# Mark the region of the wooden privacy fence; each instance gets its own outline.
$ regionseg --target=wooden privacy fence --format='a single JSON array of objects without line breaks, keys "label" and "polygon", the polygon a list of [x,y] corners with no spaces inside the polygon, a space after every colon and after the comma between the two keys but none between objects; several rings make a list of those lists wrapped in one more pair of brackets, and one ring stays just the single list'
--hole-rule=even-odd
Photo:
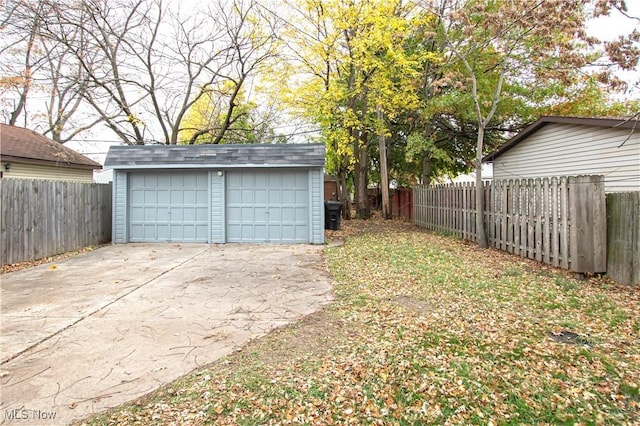
[{"label": "wooden privacy fence", "polygon": [[[412,219],[413,207],[412,209],[413,199],[413,188],[394,188],[396,189],[389,189],[390,205],[392,217],[397,218]],[[381,188],[368,188],[368,197],[369,207],[376,210],[381,210],[382,199]]]},{"label": "wooden privacy fence", "polygon": [[618,283],[630,285],[640,285],[640,191],[625,193],[612,193],[606,195],[607,211],[607,275]]},{"label": "wooden privacy fence", "polygon": [[[485,184],[483,190],[485,204],[484,221],[489,245],[508,252],[580,273],[606,271],[606,211],[603,176],[576,176],[568,177],[509,180],[497,180]],[[447,233],[472,241],[476,241],[476,211],[475,207],[476,193],[474,183],[414,187],[413,211],[415,224],[437,232]]]},{"label": "wooden privacy fence", "polygon": [[101,184],[21,179],[0,179],[0,194],[2,203],[0,207],[1,231],[1,261],[2,265],[38,259],[111,241],[111,184]]}]

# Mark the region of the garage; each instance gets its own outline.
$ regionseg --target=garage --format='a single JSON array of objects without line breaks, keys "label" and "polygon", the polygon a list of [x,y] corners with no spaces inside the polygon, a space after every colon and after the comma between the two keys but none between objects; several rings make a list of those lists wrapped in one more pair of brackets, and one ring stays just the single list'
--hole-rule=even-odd
[{"label": "garage", "polygon": [[110,147],[104,166],[114,171],[113,188],[113,243],[144,242],[270,243],[324,243],[324,218],[323,191],[324,145],[318,144],[206,145],[177,146],[155,145]]}]

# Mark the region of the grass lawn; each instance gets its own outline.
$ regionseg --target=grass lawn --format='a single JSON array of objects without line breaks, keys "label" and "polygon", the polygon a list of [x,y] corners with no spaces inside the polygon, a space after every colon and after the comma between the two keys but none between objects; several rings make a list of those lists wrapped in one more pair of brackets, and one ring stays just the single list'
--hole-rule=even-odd
[{"label": "grass lawn", "polygon": [[90,420],[87,424],[242,424],[485,424],[640,424],[640,289],[620,287],[602,279],[575,281],[569,273],[493,250],[482,250],[454,238],[439,236],[401,222],[349,221],[338,234],[345,242],[343,246],[326,248],[327,265],[335,281],[336,301],[321,312],[251,343],[245,349],[177,381],[140,400]]}]

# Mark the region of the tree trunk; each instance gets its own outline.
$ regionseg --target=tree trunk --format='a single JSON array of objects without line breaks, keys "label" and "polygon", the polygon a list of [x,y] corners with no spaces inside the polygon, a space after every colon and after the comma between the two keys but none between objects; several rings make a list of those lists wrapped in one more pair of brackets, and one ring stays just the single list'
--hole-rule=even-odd
[{"label": "tree trunk", "polygon": [[355,167],[355,178],[356,218],[361,219],[368,219],[370,216],[370,212],[368,200],[368,193],[367,189],[368,185],[368,157],[367,146],[368,132],[362,131],[359,138],[355,142],[358,148],[357,151]]},{"label": "tree trunk", "polygon": [[423,159],[423,164],[422,183],[425,185],[429,185],[431,180],[431,173],[433,165],[432,159],[430,155],[431,154],[425,153],[425,155]]},{"label": "tree trunk", "polygon": [[361,219],[368,219],[370,216],[370,211],[368,199],[368,172],[369,168],[368,149],[368,139],[369,135],[366,124],[366,118],[368,114],[368,98],[367,100],[368,91],[365,85],[360,98],[361,104],[360,110],[363,122],[360,126],[359,130],[355,130],[354,141],[356,149],[354,149],[355,163],[355,186],[356,218]]},{"label": "tree trunk", "polygon": [[343,219],[347,220],[351,220],[351,204],[349,192],[347,187],[346,178],[346,171],[341,169],[338,173],[339,185],[339,198],[342,204],[342,209],[341,214]]},{"label": "tree trunk", "polygon": [[478,130],[476,154],[476,204],[476,227],[477,243],[480,248],[487,248],[488,246],[484,223],[484,189],[482,179],[482,159],[483,147],[484,131],[485,131],[483,123],[480,123]]},{"label": "tree trunk", "polygon": [[[379,141],[380,171],[381,194],[382,198],[381,202],[382,208],[382,215],[383,219],[391,219],[392,215],[389,196],[389,188],[388,169],[386,147],[386,142],[384,132],[384,130],[379,130]],[[379,128],[382,129],[383,114],[380,107],[378,105],[377,112],[377,116],[379,123]]]}]

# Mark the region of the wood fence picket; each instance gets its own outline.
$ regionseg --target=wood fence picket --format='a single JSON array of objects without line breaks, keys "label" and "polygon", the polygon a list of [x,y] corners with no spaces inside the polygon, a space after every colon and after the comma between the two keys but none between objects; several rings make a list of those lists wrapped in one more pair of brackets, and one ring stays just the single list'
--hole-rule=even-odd
[{"label": "wood fence picket", "polygon": [[0,235],[1,245],[0,260],[2,265],[34,260],[111,241],[111,196],[111,184],[103,184],[24,179],[0,179]]},{"label": "wood fence picket", "polygon": [[[549,178],[497,180],[482,185],[485,204],[484,218],[488,243],[495,248],[530,259],[582,273],[591,272],[604,272],[606,268],[606,211],[603,176],[564,176]],[[467,240],[476,241],[475,184],[469,183],[414,187],[414,224],[438,232],[454,235]]]}]

